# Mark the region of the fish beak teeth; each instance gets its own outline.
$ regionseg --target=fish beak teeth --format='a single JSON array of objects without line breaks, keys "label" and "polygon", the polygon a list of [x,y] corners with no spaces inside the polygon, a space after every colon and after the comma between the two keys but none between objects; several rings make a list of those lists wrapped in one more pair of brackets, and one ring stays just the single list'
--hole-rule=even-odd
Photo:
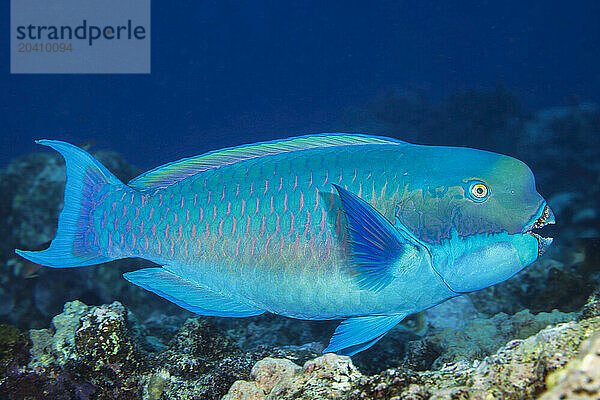
[{"label": "fish beak teeth", "polygon": [[541,215],[529,229],[527,229],[525,233],[529,234],[536,238],[538,242],[538,257],[542,255],[549,247],[553,241],[553,238],[549,237],[547,238],[540,235],[532,231],[535,229],[541,228],[547,225],[556,223],[556,219],[554,214],[546,203]]},{"label": "fish beak teeth", "polygon": [[549,224],[555,224],[556,220],[555,221],[555,216],[551,209],[549,208],[547,204],[546,204],[543,209],[542,214],[530,229],[530,230],[538,228],[540,228]]},{"label": "fish beak teeth", "polygon": [[544,253],[545,253],[552,243],[554,239],[550,237],[548,238],[543,237],[536,233],[531,231],[529,231],[526,233],[536,238],[538,242],[538,258]]},{"label": "fish beak teeth", "polygon": [[542,255],[550,246],[552,243],[554,239],[552,238],[545,238],[540,236],[538,239],[538,245],[539,243],[538,252],[538,257]]}]

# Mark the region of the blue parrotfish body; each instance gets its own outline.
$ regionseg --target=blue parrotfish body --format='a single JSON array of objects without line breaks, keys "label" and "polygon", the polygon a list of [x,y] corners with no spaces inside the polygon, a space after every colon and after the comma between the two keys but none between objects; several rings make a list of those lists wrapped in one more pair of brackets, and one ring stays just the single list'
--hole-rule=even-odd
[{"label": "blue parrotfish body", "polygon": [[55,268],[85,266],[128,257],[142,257],[163,266],[126,273],[124,278],[199,315],[233,317],[253,316],[268,312],[301,319],[343,319],[325,351],[352,355],[371,346],[407,315],[421,311],[460,294],[475,291],[506,280],[536,260],[552,241],[531,231],[554,221],[553,214],[536,188],[533,174],[525,164],[513,157],[467,148],[414,145],[386,137],[345,134],[321,134],[234,147],[170,163],[143,174],[125,185],[88,153],[68,143],[50,140],[37,141],[60,152],[65,159],[67,175],[64,206],[59,218],[57,234],[47,251],[15,251],[35,263]]}]

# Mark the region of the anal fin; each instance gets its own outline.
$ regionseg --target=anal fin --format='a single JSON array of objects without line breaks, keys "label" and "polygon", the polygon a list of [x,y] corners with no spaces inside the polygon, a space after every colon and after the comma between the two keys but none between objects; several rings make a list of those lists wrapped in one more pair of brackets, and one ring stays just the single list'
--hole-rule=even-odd
[{"label": "anal fin", "polygon": [[260,315],[266,311],[213,292],[195,283],[185,279],[164,269],[159,267],[147,268],[123,274],[125,279],[170,301],[190,311],[200,315],[208,316],[231,317],[244,317]]},{"label": "anal fin", "polygon": [[382,315],[353,317],[344,321],[339,325],[331,339],[327,348],[323,350],[323,353],[335,352],[336,354],[351,356],[367,349],[373,345],[379,340],[391,329],[403,320],[407,314],[397,314],[393,315]]}]

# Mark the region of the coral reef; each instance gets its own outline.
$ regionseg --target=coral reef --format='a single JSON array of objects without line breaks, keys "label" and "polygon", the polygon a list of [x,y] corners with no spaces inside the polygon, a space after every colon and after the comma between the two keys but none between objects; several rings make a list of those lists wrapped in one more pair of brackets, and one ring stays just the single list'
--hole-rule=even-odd
[{"label": "coral reef", "polygon": [[482,318],[474,320],[461,330],[447,329],[426,337],[423,341],[432,343],[443,350],[440,355],[431,365],[434,369],[441,368],[444,364],[455,363],[461,360],[467,360],[480,359],[491,354],[510,340],[524,339],[538,332],[549,325],[576,320],[578,313],[563,313],[555,310],[551,313],[544,312],[534,315],[527,310],[523,310],[511,316],[501,313],[489,318]]},{"label": "coral reef", "polygon": [[63,312],[52,319],[53,329],[30,330],[30,337],[33,345],[31,350],[32,358],[30,366],[35,369],[42,369],[51,364],[63,365],[70,359],[76,359],[76,352],[74,351],[75,341],[75,334],[81,324],[80,319],[89,311],[89,307],[80,301],[75,301],[64,304]]},{"label": "coral reef", "polygon": [[[597,299],[593,296],[589,298],[586,314],[558,312],[533,314],[526,310],[513,315],[499,314],[489,318],[475,318],[463,326],[453,324],[442,329],[429,327],[425,337],[408,343],[406,350],[393,368],[366,374],[356,367],[350,358],[331,354],[319,355],[324,345],[315,343],[299,346],[269,347],[261,346],[249,351],[242,350],[233,338],[216,327],[209,318],[190,318],[177,332],[163,331],[167,337],[148,335],[149,329],[139,325],[135,317],[119,302],[93,307],[78,301],[65,303],[63,312],[52,319],[52,329],[29,330],[29,337],[8,326],[0,326],[0,396],[9,399],[33,398],[84,399],[217,399],[272,399],[301,398],[305,399],[376,398],[455,398],[459,396],[498,398],[534,398],[546,389],[546,378],[552,390],[572,391],[582,374],[592,373],[584,368],[588,362],[570,363],[562,375],[547,377],[586,351],[593,355],[595,350],[579,350],[581,342],[594,335],[600,335],[600,318],[593,312]],[[156,340],[167,345],[157,346],[148,343]]]},{"label": "coral reef", "polygon": [[265,358],[257,363],[252,369],[251,375],[252,381],[239,381],[235,382],[223,400],[249,400],[294,398],[311,399],[331,399],[342,398],[355,385],[359,382],[362,376],[353,364],[349,357],[332,354],[327,354],[306,362],[302,368],[288,360],[282,359]]},{"label": "coral reef", "polygon": [[[190,318],[176,333],[166,329],[161,337],[146,334],[154,329],[139,325],[133,315],[119,302],[93,307],[78,301],[65,303],[62,313],[52,318],[52,329],[29,330],[29,337],[6,325],[0,325],[0,353],[1,359],[0,394],[11,399],[19,399],[24,397],[41,398],[44,392],[52,393],[56,398],[145,399],[215,399],[225,394],[236,380],[247,378],[254,364],[266,356],[287,357],[293,360],[307,360],[316,356],[322,348],[316,349],[314,345],[268,348],[263,346],[249,352],[242,351],[233,339],[214,326],[209,319]],[[157,346],[155,341],[168,344]]]},{"label": "coral reef", "polygon": [[28,367],[37,374],[49,377],[55,375],[62,376],[67,381],[85,381],[89,386],[88,390],[98,396],[117,396],[121,398],[139,398],[138,380],[133,372],[140,370],[141,357],[127,327],[127,313],[124,307],[118,302],[97,307],[89,307],[78,300],[65,304],[63,312],[52,319],[54,329],[30,330],[30,336],[32,343],[31,353],[32,357]]},{"label": "coral reef", "polygon": [[187,398],[208,399],[217,398],[223,395],[235,380],[248,375],[252,366],[266,352],[252,353],[243,353],[231,339],[223,334],[206,320],[199,318],[191,318],[186,322],[178,333],[172,338],[166,351],[156,355],[157,368],[152,371],[145,390],[149,397],[153,393],[169,393],[170,398]]},{"label": "coral reef", "polygon": [[600,397],[600,333],[596,333],[594,336],[588,339],[581,345],[580,354],[576,359],[571,361],[563,368],[554,372],[548,376],[546,383],[548,390],[545,394],[540,397],[540,400],[563,399],[571,398],[590,399],[596,399]]},{"label": "coral reef", "polygon": [[[490,399],[534,399],[546,390],[546,377],[566,364],[566,370],[558,375],[552,375],[547,380],[553,384],[551,391],[564,393],[586,385],[597,391],[597,370],[591,370],[598,362],[597,349],[600,331],[600,317],[551,326],[523,340],[512,340],[492,355],[479,361],[468,362],[464,360],[444,365],[442,369],[435,371],[417,372],[401,367],[387,370],[373,376],[363,376],[353,365],[348,357],[328,354],[308,362],[302,368],[285,360],[265,359],[256,364],[252,371],[252,381],[237,381],[223,399],[233,400],[262,399],[334,399],[338,398],[359,399],[375,398],[382,399],[454,399],[459,398]],[[592,335],[591,345],[582,345],[584,356],[577,361],[567,362],[577,356],[581,343]],[[592,380],[582,379],[588,375]]]}]

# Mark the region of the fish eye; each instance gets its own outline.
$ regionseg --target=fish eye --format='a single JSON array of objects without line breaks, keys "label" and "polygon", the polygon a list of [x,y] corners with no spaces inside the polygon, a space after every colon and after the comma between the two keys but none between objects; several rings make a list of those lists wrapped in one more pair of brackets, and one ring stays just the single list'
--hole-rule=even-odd
[{"label": "fish eye", "polygon": [[476,181],[478,182],[473,182],[470,186],[469,193],[472,200],[479,202],[483,201],[488,197],[489,193],[489,190],[487,186],[487,185],[482,182]]}]

